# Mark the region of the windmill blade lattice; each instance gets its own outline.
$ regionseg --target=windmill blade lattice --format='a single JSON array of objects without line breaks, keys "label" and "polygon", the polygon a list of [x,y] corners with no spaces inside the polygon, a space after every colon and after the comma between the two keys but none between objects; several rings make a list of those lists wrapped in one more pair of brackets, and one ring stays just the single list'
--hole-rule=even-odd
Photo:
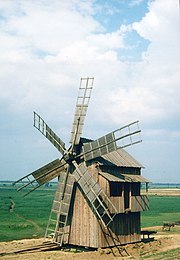
[{"label": "windmill blade lattice", "polygon": [[38,129],[54,146],[59,150],[62,155],[66,152],[65,145],[65,144],[51,129],[39,115],[35,112],[34,113],[34,127]]},{"label": "windmill blade lattice", "polygon": [[86,199],[97,216],[100,221],[101,221],[105,228],[107,228],[109,224],[113,221],[114,218],[117,213],[117,210],[113,204],[104,191],[89,173],[87,168],[84,163],[79,164],[79,166],[74,160],[73,163],[76,169],[75,170],[73,174],[77,182],[81,188],[83,192]]},{"label": "windmill blade lattice", "polygon": [[70,206],[74,183],[74,176],[71,174],[69,174],[69,169],[67,169],[67,171],[62,173],[60,176],[59,180],[58,185],[53,203],[48,223],[46,230],[45,237],[49,237],[52,234],[53,241],[59,243],[57,244],[62,245],[62,243],[67,243],[68,241],[70,230],[70,225],[67,225],[68,218],[69,214],[69,210]]},{"label": "windmill blade lattice", "polygon": [[[58,176],[63,172],[66,171],[67,166],[66,162],[62,159],[61,160],[57,159],[50,163],[27,175],[13,183],[13,185],[18,185],[17,191],[26,190],[28,189],[24,196],[28,195],[31,192],[35,190],[44,184],[50,181]],[[29,189],[30,187],[30,191]]]},{"label": "windmill blade lattice", "polygon": [[71,134],[71,138],[70,143],[72,143],[72,146],[79,144],[80,137],[82,133],[82,129],[83,127],[86,114],[89,102],[91,95],[94,79],[95,78],[81,78],[78,96],[76,104],[76,108],[74,118]]},{"label": "windmill blade lattice", "polygon": [[85,161],[88,161],[96,158],[116,150],[127,147],[134,144],[138,143],[142,141],[140,135],[141,130],[139,130],[138,121],[136,121],[116,130],[92,142],[85,143],[82,148],[82,157],[83,155]]}]

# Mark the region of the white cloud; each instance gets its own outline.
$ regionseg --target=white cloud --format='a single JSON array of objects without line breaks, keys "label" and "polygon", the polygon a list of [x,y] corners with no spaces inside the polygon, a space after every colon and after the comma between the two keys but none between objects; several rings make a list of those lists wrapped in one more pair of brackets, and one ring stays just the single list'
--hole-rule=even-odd
[{"label": "white cloud", "polygon": [[[145,134],[147,138],[154,136],[154,140],[158,142],[158,136],[165,136],[168,140],[168,135],[179,138],[178,126],[180,127],[179,119],[180,113],[180,96],[179,33],[179,16],[177,3],[173,0],[160,0],[150,1],[149,10],[139,22],[126,25],[120,24],[118,31],[108,32],[108,28],[103,28],[98,20],[98,15],[94,16],[98,11],[102,12],[104,8],[93,1],[85,1],[73,0],[63,1],[55,0],[51,2],[47,0],[37,1],[9,1],[1,1],[0,8],[1,15],[0,26],[0,98],[3,111],[14,114],[17,123],[22,118],[30,117],[34,109],[51,125],[55,126],[54,132],[59,128],[63,138],[68,139],[72,121],[80,77],[95,77],[94,87],[85,125],[85,135],[93,138],[139,118],[145,126]],[[127,52],[129,47],[124,39],[131,30],[135,30],[142,38],[147,39],[150,43],[147,50],[143,52],[141,61],[121,61],[121,53],[125,48]],[[113,19],[114,10],[112,5],[111,14],[107,19]],[[171,126],[170,132],[165,131],[166,123]],[[140,4],[141,1],[132,1],[133,4]],[[3,120],[8,120],[7,116],[3,113]]]},{"label": "white cloud", "polygon": [[[49,52],[57,53],[61,48],[77,40],[81,40],[92,32],[100,31],[100,25],[87,13],[84,15],[77,11],[73,3],[78,1],[68,1],[65,3],[61,1],[55,1],[52,3],[48,3],[48,1],[37,2],[35,1],[20,1],[21,5],[21,9],[19,11],[22,15],[15,14],[13,15],[9,15],[6,22],[3,27],[4,31],[24,41],[23,42],[24,47],[30,48],[32,47],[43,50]],[[72,2],[72,7],[69,6]]]},{"label": "white cloud", "polygon": [[[115,74],[117,74],[117,67],[118,61],[116,49],[123,47],[123,40],[119,31],[110,33],[102,33],[103,29],[99,23],[90,15],[93,13],[91,2],[71,1],[64,2],[54,1],[52,4],[47,1],[39,2],[33,1],[27,2],[21,1],[11,6],[8,0],[2,11],[6,18],[1,22],[0,47],[0,62],[2,69],[0,74],[2,99],[7,101],[12,110],[25,111],[33,107],[37,108],[46,109],[45,104],[52,104],[50,110],[54,107],[54,109],[60,110],[71,101],[72,91],[77,89],[80,76],[98,76],[101,78],[108,75],[110,65],[115,69]],[[63,102],[64,98],[62,95],[68,96],[68,100]]]},{"label": "white cloud", "polygon": [[165,1],[161,0],[157,0],[155,1],[151,1],[149,5],[149,11],[143,18],[140,22],[134,22],[133,27],[142,37],[146,38],[151,41],[156,42],[160,42],[164,45],[165,43],[172,42],[176,43],[179,42],[179,12],[178,1],[171,0]]},{"label": "white cloud", "polygon": [[123,121],[137,117],[144,121],[151,122],[159,120],[164,120],[168,118],[178,118],[180,115],[180,109],[179,105],[180,101],[180,90],[179,86],[180,82],[180,66],[179,62],[180,58],[179,45],[180,47],[179,17],[177,5],[173,0],[169,0],[165,2],[162,0],[152,1],[149,7],[149,11],[141,21],[123,28],[123,32],[133,29],[143,37],[150,41],[147,51],[142,54],[142,61],[130,64],[128,68],[130,75],[130,81],[127,77],[126,80],[127,88],[122,88],[119,83],[119,86],[116,91],[111,94],[109,98],[113,105],[111,106],[110,113],[116,122],[122,120],[122,116],[118,115],[123,114]]},{"label": "white cloud", "polygon": [[[163,118],[179,112],[179,65],[178,52],[179,48],[178,11],[176,4],[171,0],[166,1],[160,0],[149,2],[149,12],[138,22],[126,26],[122,25],[119,30],[109,33],[105,33],[102,27],[92,16],[95,10],[91,1],[83,2],[74,0],[63,2],[55,1],[51,4],[47,1],[40,2],[30,1],[19,1],[20,5],[15,4],[11,6],[9,1],[3,6],[6,19],[1,21],[0,48],[0,56],[1,70],[0,74],[2,99],[8,100],[13,109],[23,110],[35,107],[45,109],[45,104],[52,104],[51,109],[61,110],[66,103],[70,103],[76,90],[81,76],[95,76],[96,98],[103,108],[102,112],[109,116],[113,122],[118,123],[126,122],[137,117],[146,121]],[[138,34],[151,42],[146,52],[142,53],[142,62],[122,62],[119,58],[119,50],[127,47],[123,40],[127,31],[134,29]],[[63,102],[63,95],[69,99]],[[173,102],[172,107],[166,105]],[[98,120],[103,120],[100,115]]]}]

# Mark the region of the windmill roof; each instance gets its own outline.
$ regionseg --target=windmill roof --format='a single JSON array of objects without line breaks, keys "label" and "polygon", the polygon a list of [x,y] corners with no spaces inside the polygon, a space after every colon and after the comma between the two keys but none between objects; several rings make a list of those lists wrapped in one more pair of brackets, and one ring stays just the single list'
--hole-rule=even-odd
[{"label": "windmill roof", "polygon": [[[123,149],[118,149],[120,150],[117,150],[102,156],[100,160],[98,160],[98,161],[104,165],[111,166],[115,165],[121,167],[130,167],[141,168],[143,167],[142,164],[141,164],[127,152]],[[105,160],[101,160],[102,158]]]},{"label": "windmill roof", "polygon": [[115,175],[105,172],[100,172],[100,176],[101,175],[108,180],[112,182],[134,182],[149,183],[150,181],[144,177],[140,175],[124,174]]}]

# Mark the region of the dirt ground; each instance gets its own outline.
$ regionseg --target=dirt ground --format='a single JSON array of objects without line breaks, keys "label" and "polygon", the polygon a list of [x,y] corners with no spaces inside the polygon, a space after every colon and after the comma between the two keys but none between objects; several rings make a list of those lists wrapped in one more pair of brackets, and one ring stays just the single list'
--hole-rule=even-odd
[{"label": "dirt ground", "polygon": [[169,188],[163,189],[165,188],[161,189],[152,188],[150,189],[149,190],[149,195],[165,196],[180,196],[180,190],[179,188],[175,188],[173,189],[174,188],[167,189]]},{"label": "dirt ground", "polygon": [[[0,242],[0,257],[2,260],[7,259],[18,259],[25,260],[29,259],[33,260],[38,259],[48,259],[52,260],[59,259],[65,260],[72,259],[114,259],[116,256],[116,259],[143,259],[144,257],[148,257],[148,259],[154,259],[153,254],[160,252],[167,252],[168,250],[180,248],[180,226],[176,226],[169,231],[163,231],[161,227],[157,227],[147,228],[143,230],[153,230],[158,232],[149,240],[145,239],[144,241],[134,244],[130,244],[116,248],[110,249],[100,249],[92,251],[85,248],[71,247],[60,249],[55,246],[50,245],[48,241],[42,238],[38,239],[31,239],[19,240],[8,242]],[[176,259],[180,259],[180,255],[176,255]]]}]

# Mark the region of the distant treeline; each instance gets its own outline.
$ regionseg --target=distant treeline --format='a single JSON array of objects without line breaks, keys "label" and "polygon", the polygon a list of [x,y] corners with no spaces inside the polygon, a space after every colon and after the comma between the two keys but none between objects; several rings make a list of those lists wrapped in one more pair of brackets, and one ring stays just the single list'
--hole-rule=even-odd
[{"label": "distant treeline", "polygon": [[180,188],[180,183],[149,183],[149,188]]},{"label": "distant treeline", "polygon": [[[180,188],[180,183],[149,183],[149,188]],[[12,185],[14,181],[0,181],[0,186],[10,186]],[[45,185],[47,187],[51,187],[55,185],[57,185],[57,181],[52,181]],[[25,181],[24,183],[26,183]]]}]

